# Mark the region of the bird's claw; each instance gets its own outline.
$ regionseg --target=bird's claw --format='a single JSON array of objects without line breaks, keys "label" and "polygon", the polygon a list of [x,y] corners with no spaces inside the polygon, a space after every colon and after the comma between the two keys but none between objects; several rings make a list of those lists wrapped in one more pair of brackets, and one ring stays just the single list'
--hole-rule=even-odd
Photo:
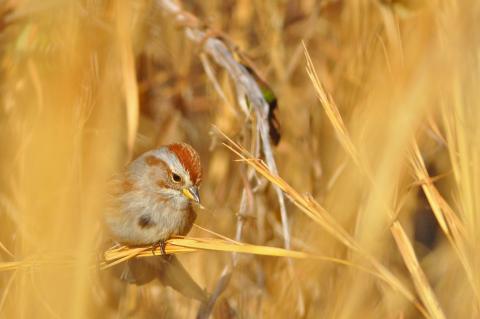
[{"label": "bird's claw", "polygon": [[167,255],[166,252],[165,247],[166,249],[166,241],[164,240],[163,240],[156,242],[152,247],[152,253],[155,257],[155,252],[156,248],[160,248],[161,254],[163,256]]}]

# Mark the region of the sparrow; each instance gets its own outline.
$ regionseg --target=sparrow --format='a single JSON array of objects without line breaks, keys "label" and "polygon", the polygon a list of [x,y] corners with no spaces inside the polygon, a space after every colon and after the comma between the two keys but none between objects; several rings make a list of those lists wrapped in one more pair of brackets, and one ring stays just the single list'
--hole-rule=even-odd
[{"label": "sparrow", "polygon": [[130,163],[125,168],[114,180],[108,207],[105,216],[105,227],[110,238],[115,242],[129,246],[150,245],[159,245],[163,254],[150,257],[134,258],[124,263],[123,268],[116,273],[124,281],[141,286],[157,278],[166,286],[170,286],[185,296],[204,302],[208,299],[207,293],[197,285],[174,255],[165,255],[165,241],[175,235],[185,236],[190,230],[196,218],[196,214],[192,207],[192,203],[200,203],[199,190],[201,179],[201,168],[200,157],[193,147],[185,143],[175,143],[144,153]]}]

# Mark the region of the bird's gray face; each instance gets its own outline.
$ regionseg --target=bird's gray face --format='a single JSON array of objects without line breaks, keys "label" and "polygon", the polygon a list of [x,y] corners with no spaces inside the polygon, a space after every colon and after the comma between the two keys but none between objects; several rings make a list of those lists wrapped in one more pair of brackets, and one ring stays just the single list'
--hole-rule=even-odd
[{"label": "bird's gray face", "polygon": [[199,203],[200,201],[198,189],[198,185],[192,181],[192,174],[184,166],[176,153],[172,152],[166,146],[159,149],[148,152],[141,156],[132,163],[130,173],[136,176],[136,180],[141,180],[143,187],[146,191],[154,196],[158,196],[159,200],[168,200],[170,205],[177,207],[185,207],[191,201]]}]

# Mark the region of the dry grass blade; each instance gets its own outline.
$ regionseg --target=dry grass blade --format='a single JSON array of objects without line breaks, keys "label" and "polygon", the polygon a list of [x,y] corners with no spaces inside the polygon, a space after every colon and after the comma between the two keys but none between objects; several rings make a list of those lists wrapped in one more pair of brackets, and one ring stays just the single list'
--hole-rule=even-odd
[{"label": "dry grass blade", "polygon": [[[229,240],[210,238],[173,238],[168,240],[164,251],[168,254],[175,254],[202,250],[228,252],[246,253],[259,255],[270,256],[306,259],[321,259],[336,260],[332,258],[321,257],[298,251],[287,250],[280,248],[236,243]],[[151,246],[130,248],[126,246],[120,246],[120,247],[107,250],[105,253],[105,260],[110,267],[112,261],[117,263],[136,256],[141,257],[147,257],[153,254],[160,255],[162,249],[155,247],[153,250]]]},{"label": "dry grass blade", "polygon": [[440,319],[445,318],[445,316],[431,287],[426,277],[419,264],[412,246],[407,236],[398,222],[394,222],[391,228],[392,233],[395,240],[405,262],[405,264],[410,273],[418,293],[431,317]]},{"label": "dry grass blade", "polygon": [[[290,250],[274,247],[236,243],[231,240],[208,238],[197,238],[190,237],[186,238],[175,238],[169,239],[166,243],[165,252],[168,254],[174,254],[190,252],[202,251],[232,252],[259,255],[264,256],[293,258],[325,261],[352,267],[360,270],[384,280],[386,279],[369,269],[338,258],[316,255],[299,251]],[[106,251],[104,255],[105,261],[102,265],[103,270],[108,268],[134,257],[148,257],[161,254],[161,248],[149,246],[143,247],[135,247],[119,246]]]},{"label": "dry grass blade", "polygon": [[212,66],[211,66],[207,56],[205,54],[201,54],[200,57],[204,71],[207,76],[212,84],[214,89],[223,101],[235,115],[239,115],[237,111],[227,97],[215,75]]},{"label": "dry grass blade", "polygon": [[[231,51],[225,43],[219,38],[210,37],[201,27],[202,23],[193,15],[183,10],[180,5],[170,0],[157,0],[157,5],[170,15],[174,16],[178,24],[184,27],[187,37],[196,43],[203,45],[202,49],[220,66],[228,73],[235,84],[239,105],[245,105],[249,104],[253,107],[256,117],[256,129],[258,132],[264,156],[267,164],[270,170],[276,173],[277,167],[270,142],[269,125],[268,120],[269,106],[265,99],[257,82],[244,66],[235,60]],[[275,190],[280,209],[285,248],[290,250],[290,232],[288,222],[288,218],[283,193],[275,185]]]},{"label": "dry grass blade", "polygon": [[[0,6],[0,234],[0,318],[164,318],[477,318],[480,314],[480,216],[480,89],[480,1],[449,1],[261,1],[155,0],[151,1],[63,0],[31,1],[5,0]],[[191,144],[198,152],[202,165],[201,199],[207,209],[194,205],[197,225],[186,236],[170,238],[165,252],[177,255],[189,276],[209,297],[205,307],[162,281],[167,273],[155,273],[158,278],[141,287],[123,281],[132,258],[146,265],[160,260],[157,246],[105,246],[102,222],[104,214],[119,204],[135,208],[159,204],[154,193],[136,206],[129,194],[144,192],[140,176],[125,176],[128,182],[112,188],[111,177],[144,152],[178,141]],[[229,135],[211,134],[213,125]],[[118,190],[127,196],[117,201]]]},{"label": "dry grass blade", "polygon": [[0,300],[0,314],[2,310],[9,294],[10,290],[11,287],[17,274],[16,272],[12,274],[8,280],[8,281],[3,290],[3,292],[2,296]]},{"label": "dry grass blade", "polygon": [[377,260],[362,249],[355,241],[328,213],[323,207],[312,198],[300,194],[279,176],[272,174],[261,160],[252,159],[248,151],[228,137],[223,132],[218,131],[229,143],[224,145],[246,162],[268,180],[276,185],[285,192],[297,207],[334,237],[347,247],[367,260],[380,278],[381,278],[395,290],[398,291],[417,307],[427,318],[427,313],[423,306],[418,303],[413,293],[384,266]]},{"label": "dry grass blade", "polygon": [[[267,256],[326,261],[355,268],[385,280],[377,274],[369,269],[338,258],[316,255],[300,251],[288,250],[282,248],[238,243],[231,239],[201,238],[187,237],[189,238],[173,238],[168,240],[164,251],[168,254],[177,254],[191,252],[206,251],[229,252],[241,253]],[[103,270],[135,257],[149,257],[162,254],[160,247],[146,246],[138,247],[116,246],[107,250],[104,254],[104,261],[100,265]],[[24,269],[32,269],[38,267],[56,265],[73,265],[75,260],[67,259],[49,258],[47,256],[43,259],[34,259],[30,260],[0,263],[0,272]]]},{"label": "dry grass blade", "polygon": [[[270,107],[265,98],[259,85],[254,77],[247,69],[247,68],[236,60],[230,47],[221,37],[212,37],[209,32],[216,34],[214,30],[205,30],[204,25],[200,20],[190,13],[183,10],[180,4],[170,0],[157,0],[156,3],[163,11],[174,17],[177,23],[184,28],[185,33],[188,38],[194,42],[202,46],[202,50],[218,65],[226,71],[235,85],[238,103],[241,107],[247,117],[251,119],[256,131],[252,134],[255,138],[257,146],[262,152],[269,170],[277,174],[278,170],[270,139],[270,124],[269,120],[270,116]],[[289,250],[291,247],[291,239],[289,221],[283,192],[274,183],[274,188],[278,202],[280,214],[284,244],[285,249]],[[298,294],[298,311],[302,316],[304,312],[304,303],[301,290],[297,288]],[[288,260],[289,273],[291,278],[295,277],[292,261]],[[213,81],[215,87],[217,81]],[[251,113],[256,114],[253,118]],[[215,79],[210,76],[209,79]]]},{"label": "dry grass blade", "polygon": [[306,58],[307,64],[306,68],[308,76],[313,84],[319,100],[328,118],[332,124],[342,145],[352,158],[357,166],[360,166],[360,163],[357,152],[349,136],[345,125],[334,101],[326,92],[315,70],[312,60],[304,43],[303,42],[304,52]]},{"label": "dry grass blade", "polygon": [[126,118],[127,149],[130,157],[132,154],[137,132],[139,113],[138,88],[136,77],[134,53],[132,47],[131,32],[129,22],[131,19],[126,5],[119,5],[118,9],[117,32],[120,56],[121,56],[121,69],[124,87]]},{"label": "dry grass blade", "polygon": [[[332,98],[328,95],[320,81],[314,67],[308,51],[305,46],[305,54],[307,62],[307,72],[316,90],[318,98],[322,105],[326,113],[329,120],[333,126],[342,146],[352,159],[356,165],[365,175],[375,188],[377,187],[368,169],[363,165],[358,156],[358,152],[348,134],[347,130],[336,105]],[[384,272],[391,280],[396,281],[396,278],[388,272],[388,270],[375,260],[369,256],[370,262],[378,267],[379,271]],[[390,230],[395,237],[395,231],[399,229],[404,233],[402,226],[394,222],[396,226],[396,230],[392,227]],[[385,209],[390,212],[391,216],[396,216],[386,204],[385,202]],[[412,275],[412,278],[415,282],[416,278]],[[427,315],[423,310],[422,312],[426,317]],[[405,259],[405,255],[401,255]],[[409,261],[405,260],[406,263]]]},{"label": "dry grass blade", "polygon": [[24,260],[22,261],[4,262],[0,262],[0,272],[13,271],[11,270],[28,269],[37,267],[48,266],[71,265],[75,264],[72,259],[68,259],[48,258],[43,258],[41,259],[37,258]]},{"label": "dry grass blade", "polygon": [[22,267],[22,266],[26,264],[19,261],[15,261],[17,262],[4,262],[0,263],[0,271],[6,271],[18,269]]},{"label": "dry grass blade", "polygon": [[412,162],[413,167],[417,176],[420,181],[424,181],[421,186],[429,202],[433,212],[442,230],[445,234],[449,234],[449,230],[438,200],[437,200],[439,195],[434,188],[432,182],[429,177],[418,147],[419,146],[414,142],[413,148],[414,152]]},{"label": "dry grass blade", "polygon": [[212,235],[217,236],[217,237],[229,242],[236,244],[241,244],[240,242],[218,233],[201,226],[197,225],[199,224],[194,224],[194,228],[195,227]]},{"label": "dry grass blade", "polygon": [[0,244],[0,249],[5,252],[5,253],[11,257],[15,258],[13,257],[15,257],[1,241]]},{"label": "dry grass blade", "polygon": [[449,241],[465,271],[476,298],[478,304],[480,305],[480,294],[475,281],[472,267],[468,258],[467,248],[469,245],[466,241],[465,235],[467,232],[462,222],[458,217],[450,206],[438,191],[429,175],[419,149],[418,145],[415,140],[412,147],[413,151],[411,158],[411,162],[416,176],[419,181],[434,215],[442,231]]}]

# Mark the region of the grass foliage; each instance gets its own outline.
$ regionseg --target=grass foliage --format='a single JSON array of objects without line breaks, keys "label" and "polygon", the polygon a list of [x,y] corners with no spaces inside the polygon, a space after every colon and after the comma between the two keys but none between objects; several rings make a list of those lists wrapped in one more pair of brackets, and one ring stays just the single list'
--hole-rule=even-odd
[{"label": "grass foliage", "polygon": [[[8,0],[0,3],[0,249],[0,318],[194,318],[199,304],[156,282],[141,287],[123,286],[99,279],[106,270],[133,257],[150,258],[153,247],[111,247],[106,251],[98,251],[102,230],[101,222],[110,177],[141,152],[172,142],[187,141],[201,154],[204,176],[201,189],[202,203],[195,226],[187,237],[169,239],[165,252],[176,255],[198,283],[216,296],[213,318],[477,318],[480,314],[480,256],[477,245],[480,240],[480,46],[480,2],[436,0],[280,1],[200,1]],[[252,99],[260,92],[255,83],[276,93],[281,139],[276,147],[268,141],[266,102]],[[249,65],[257,77],[245,77],[239,63]],[[227,51],[221,54],[211,44],[223,44]]]}]

